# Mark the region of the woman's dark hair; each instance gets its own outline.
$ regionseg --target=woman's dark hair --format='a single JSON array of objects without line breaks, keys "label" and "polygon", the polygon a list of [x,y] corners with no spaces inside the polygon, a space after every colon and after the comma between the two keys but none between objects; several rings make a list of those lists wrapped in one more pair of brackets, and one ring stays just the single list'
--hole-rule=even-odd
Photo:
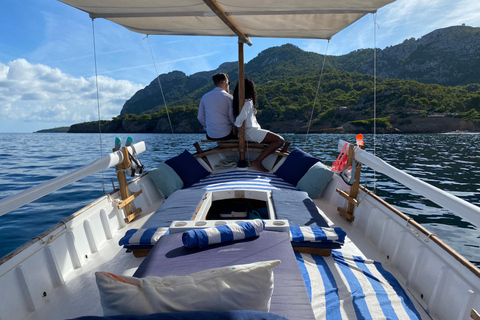
[{"label": "woman's dark hair", "polygon": [[[244,81],[245,85],[245,100],[252,100],[254,108],[255,109],[256,109],[257,99],[257,94],[256,90],[255,85],[252,79],[248,77],[246,77]],[[234,117],[237,117],[239,114],[239,104],[238,85],[238,81],[237,83],[234,90],[233,97],[233,109]]]}]

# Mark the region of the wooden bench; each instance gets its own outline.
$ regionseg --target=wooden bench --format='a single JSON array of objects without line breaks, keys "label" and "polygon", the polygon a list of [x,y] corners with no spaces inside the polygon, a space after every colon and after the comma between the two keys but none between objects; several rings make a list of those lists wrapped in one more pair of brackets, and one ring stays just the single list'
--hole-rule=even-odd
[{"label": "wooden bench", "polygon": [[[210,140],[204,139],[200,141],[203,143],[217,143],[217,147],[211,148],[203,151],[198,142],[195,142],[194,145],[197,151],[198,152],[192,155],[196,158],[204,158],[209,155],[228,152],[239,152],[239,140]],[[250,152],[261,152],[266,149],[267,145],[251,142],[246,142],[245,148]],[[274,152],[274,154],[280,157],[286,157],[290,154],[287,150],[291,142],[286,141],[281,149]]]}]

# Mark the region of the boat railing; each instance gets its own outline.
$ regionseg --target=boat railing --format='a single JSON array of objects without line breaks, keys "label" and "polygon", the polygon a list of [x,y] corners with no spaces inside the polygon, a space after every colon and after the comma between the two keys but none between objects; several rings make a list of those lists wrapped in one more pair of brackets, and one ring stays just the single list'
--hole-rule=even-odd
[{"label": "boat railing", "polygon": [[[374,170],[383,174],[400,183],[406,187],[414,191],[440,206],[450,211],[456,215],[468,221],[479,228],[480,224],[480,207],[474,205],[450,193],[440,189],[412,176],[401,170],[394,167],[383,160],[359,148],[356,148],[354,159]],[[340,139],[338,146],[338,150],[341,151],[346,142]]]},{"label": "boat railing", "polygon": [[[10,197],[4,199],[0,201],[0,216],[19,208],[59,189],[88,176],[105,170],[113,166],[117,165],[123,161],[123,152],[120,150],[102,157],[89,164],[74,171],[46,182],[34,187],[28,189]],[[142,141],[131,146],[127,147],[129,152],[138,154],[144,152],[146,149],[145,143]]]}]

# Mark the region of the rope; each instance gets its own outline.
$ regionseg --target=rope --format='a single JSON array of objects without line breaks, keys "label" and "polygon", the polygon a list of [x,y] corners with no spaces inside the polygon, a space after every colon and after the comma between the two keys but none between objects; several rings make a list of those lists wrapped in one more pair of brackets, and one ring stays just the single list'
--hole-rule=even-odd
[{"label": "rope", "polygon": [[151,46],[148,35],[143,39],[147,39],[153,63],[155,69],[156,77],[158,82],[162,97],[166,112],[169,123],[171,129],[171,133],[173,134],[174,139],[175,147],[177,147],[177,142],[176,137],[174,134],[173,128],[170,117],[165,98],[163,90],[161,83],[156,65],[156,64]]},{"label": "rope", "polygon": [[[101,157],[103,157],[103,147],[102,138],[101,125],[100,121],[101,119],[100,112],[99,93],[98,78],[97,63],[96,54],[96,50],[95,31],[94,20],[92,17],[92,33],[93,39],[94,59],[95,75],[96,91],[97,107],[98,121],[99,137],[100,149]],[[104,171],[102,171],[102,184],[103,192],[104,196],[106,194],[105,187],[105,182]]]},{"label": "rope", "polygon": [[[376,155],[376,90],[377,92],[376,85],[376,47],[377,49],[376,40],[376,30],[378,26],[377,22],[376,21],[376,13],[373,14],[374,26],[374,139],[373,148],[374,146],[374,151],[373,153],[375,157]],[[374,169],[373,183],[374,181],[374,194],[376,191],[376,172]]]},{"label": "rope", "polygon": [[324,70],[326,59],[328,48],[330,41],[329,39],[327,45],[324,56],[324,59],[322,65],[321,72],[320,74],[318,83],[315,97],[314,102],[311,113],[309,123],[307,130],[307,133],[305,137],[304,147],[303,147],[305,150],[308,137],[312,122],[314,112],[320,88],[321,82],[322,77]]}]

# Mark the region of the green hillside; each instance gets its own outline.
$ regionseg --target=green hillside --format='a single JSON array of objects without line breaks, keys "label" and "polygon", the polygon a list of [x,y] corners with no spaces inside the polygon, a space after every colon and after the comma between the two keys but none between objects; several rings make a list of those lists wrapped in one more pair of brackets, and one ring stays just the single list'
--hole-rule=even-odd
[{"label": "green hillside", "polygon": [[[306,132],[313,109],[311,132],[371,132],[373,126],[374,106],[374,77],[370,74],[361,72],[373,57],[373,49],[359,50],[340,57],[327,56],[325,70],[321,76],[321,70],[324,57],[315,53],[303,51],[295,46],[289,44],[267,49],[245,65],[245,74],[253,79],[257,86],[258,96],[257,116],[262,127],[281,132]],[[480,130],[480,82],[471,77],[472,70],[460,67],[447,82],[452,82],[462,72],[469,75],[469,84],[446,86],[429,82],[435,77],[432,73],[425,82],[376,77],[376,107],[377,127],[383,132],[439,132],[455,130]],[[224,63],[218,69],[187,76],[183,72],[176,71],[160,76],[174,132],[204,132],[196,118],[199,102],[202,95],[213,88],[210,77],[217,72],[227,72],[231,80],[238,79],[237,63]],[[157,79],[154,79],[150,85],[139,91],[125,103],[121,115],[103,124],[102,132],[171,132]],[[480,28],[461,28],[453,27],[439,30],[417,40],[407,40],[403,44],[383,50],[383,58],[376,62],[389,65],[388,70],[397,68],[397,75],[406,74],[408,79],[414,72],[407,72],[411,66],[423,65],[425,70],[429,65],[427,57],[434,53],[428,50],[429,47],[442,57],[442,52],[438,52],[438,43],[432,44],[432,39],[460,32],[468,34],[450,39],[449,45],[443,43],[446,59],[452,54],[451,43],[458,37],[471,42],[470,49],[480,45]],[[477,61],[478,53],[474,52],[468,57],[461,47],[458,54],[464,59],[463,64],[468,66]],[[73,125],[69,132],[86,132],[91,124]],[[403,67],[399,65],[399,51],[407,55],[402,62]],[[353,73],[342,69],[357,69]],[[385,51],[392,54],[388,57],[384,56]],[[231,93],[236,81],[232,81]],[[443,77],[444,73],[437,70]]]}]

